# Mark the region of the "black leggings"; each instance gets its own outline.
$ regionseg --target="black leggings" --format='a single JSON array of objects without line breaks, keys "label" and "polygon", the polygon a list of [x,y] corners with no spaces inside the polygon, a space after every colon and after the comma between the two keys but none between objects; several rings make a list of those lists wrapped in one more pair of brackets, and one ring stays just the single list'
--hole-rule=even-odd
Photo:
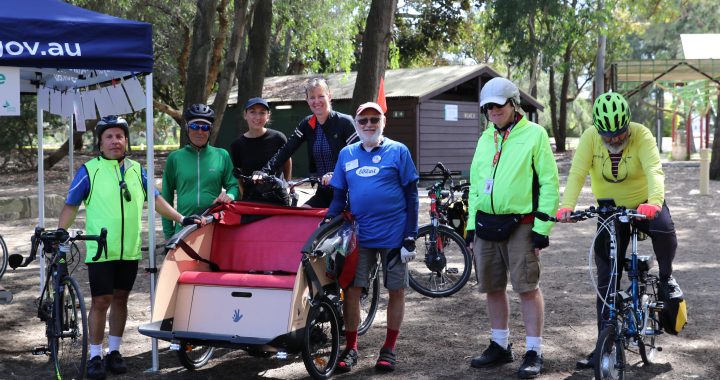
[{"label": "black leggings", "polygon": [[[651,220],[643,220],[635,223],[639,230],[650,237],[658,264],[660,279],[667,279],[672,273],[672,263],[675,256],[677,245],[677,240],[674,225],[667,205],[663,204],[662,210]],[[604,296],[607,292],[611,269],[609,256],[610,244],[608,232],[603,230],[596,240],[595,247],[595,264],[597,268],[599,293]],[[617,284],[620,284],[626,253],[630,239],[630,225],[626,223],[616,223],[615,227],[618,235],[618,252],[617,259],[618,267]],[[596,302],[598,323],[598,330],[602,327],[602,319],[607,319],[608,313],[608,308],[604,306],[602,300],[598,297]],[[601,312],[604,317],[601,319]]]}]

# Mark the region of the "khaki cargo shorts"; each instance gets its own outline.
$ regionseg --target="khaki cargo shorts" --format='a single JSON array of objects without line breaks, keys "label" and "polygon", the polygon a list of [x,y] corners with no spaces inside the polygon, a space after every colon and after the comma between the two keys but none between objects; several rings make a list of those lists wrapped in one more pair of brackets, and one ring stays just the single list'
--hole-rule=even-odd
[{"label": "khaki cargo shorts", "polygon": [[520,224],[508,240],[499,242],[483,240],[476,236],[473,248],[479,292],[484,293],[506,290],[509,273],[514,292],[523,293],[539,288],[540,267],[539,258],[535,256],[531,235],[532,224]]}]

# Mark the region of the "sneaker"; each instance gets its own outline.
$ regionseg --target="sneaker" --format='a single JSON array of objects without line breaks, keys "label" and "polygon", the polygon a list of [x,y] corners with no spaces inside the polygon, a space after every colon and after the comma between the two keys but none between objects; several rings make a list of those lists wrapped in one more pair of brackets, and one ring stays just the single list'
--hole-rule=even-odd
[{"label": "sneaker", "polygon": [[542,370],[543,364],[543,356],[535,351],[531,350],[527,351],[523,357],[523,362],[519,368],[518,373],[518,377],[521,379],[529,379],[534,378],[538,376]]},{"label": "sneaker", "polygon": [[117,351],[111,351],[105,358],[105,364],[107,369],[114,374],[123,374],[127,372],[127,367],[121,354]]},{"label": "sneaker", "polygon": [[357,364],[358,358],[358,352],[354,349],[350,349],[346,348],[341,354],[337,364],[335,370],[340,373],[346,373],[351,371],[353,367]]},{"label": "sneaker", "polygon": [[103,359],[99,356],[95,356],[91,358],[87,365],[87,378],[91,380],[101,380],[106,378],[106,371],[105,367],[103,363]]},{"label": "sneaker", "polygon": [[576,362],[576,368],[579,369],[587,369],[594,368],[594,360],[593,353],[590,353],[584,358]]},{"label": "sneaker", "polygon": [[677,282],[672,276],[671,276],[666,279],[660,281],[660,285],[663,290],[664,288],[664,293],[667,295],[668,299],[677,298],[682,298],[684,294]]},{"label": "sneaker", "polygon": [[502,348],[499,344],[491,340],[489,347],[479,356],[473,357],[471,361],[471,366],[475,368],[483,368],[490,367],[511,362],[514,360],[514,356],[512,352],[512,344],[508,345],[507,349]]}]

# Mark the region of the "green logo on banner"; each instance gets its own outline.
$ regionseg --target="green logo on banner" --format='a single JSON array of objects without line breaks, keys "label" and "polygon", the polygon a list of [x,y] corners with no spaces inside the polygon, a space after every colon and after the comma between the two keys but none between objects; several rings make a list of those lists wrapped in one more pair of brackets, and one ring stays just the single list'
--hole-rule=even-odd
[{"label": "green logo on banner", "polygon": [[5,83],[6,79],[5,75],[1,73],[0,74],[0,85]]}]

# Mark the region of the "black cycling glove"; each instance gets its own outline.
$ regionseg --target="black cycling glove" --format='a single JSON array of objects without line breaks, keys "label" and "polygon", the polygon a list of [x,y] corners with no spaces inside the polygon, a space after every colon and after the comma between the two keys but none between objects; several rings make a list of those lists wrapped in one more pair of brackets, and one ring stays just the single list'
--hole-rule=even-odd
[{"label": "black cycling glove", "polygon": [[184,226],[192,225],[201,220],[201,217],[197,215],[189,215],[191,216],[187,216],[183,217],[181,224]]},{"label": "black cycling glove", "polygon": [[537,233],[534,231],[532,231],[532,240],[534,248],[541,249],[543,249],[549,246],[549,238],[548,236]]}]

